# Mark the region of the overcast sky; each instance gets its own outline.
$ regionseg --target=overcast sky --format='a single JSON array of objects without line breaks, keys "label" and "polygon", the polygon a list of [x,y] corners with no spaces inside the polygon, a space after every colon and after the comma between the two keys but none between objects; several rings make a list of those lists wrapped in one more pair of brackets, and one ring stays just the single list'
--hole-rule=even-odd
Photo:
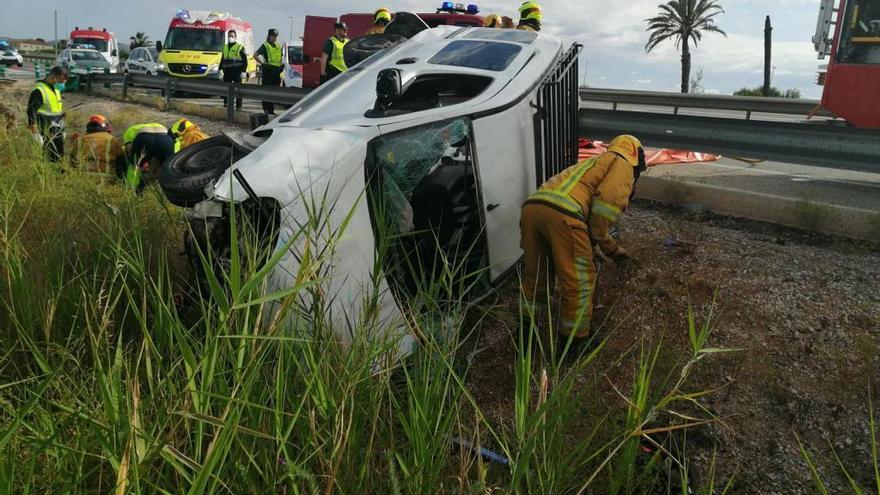
[{"label": "overcast sky", "polygon": [[[225,0],[157,0],[135,1],[32,0],[6,3],[0,21],[0,36],[53,38],[53,11],[57,10],[59,38],[75,26],[106,27],[117,34],[121,42],[137,31],[144,31],[153,39],[163,39],[170,19],[179,7],[197,10],[226,10],[254,24],[256,40],[263,39],[268,28],[277,27],[285,38],[289,35],[292,15],[294,36],[301,34],[304,15],[309,14],[335,16],[341,13],[371,11],[380,6],[402,11],[429,11],[441,2],[401,0],[378,2],[332,0],[317,2],[298,2],[275,0],[240,2]],[[704,69],[704,86],[708,92],[730,93],[743,86],[759,86],[762,81],[764,16],[770,14],[774,27],[773,63],[775,67],[773,84],[781,89],[799,88],[805,97],[818,97],[821,89],[814,84],[819,63],[810,40],[815,30],[819,0],[719,0],[726,12],[718,18],[718,23],[729,35],[708,34],[693,52],[693,67]],[[674,91],[679,89],[680,60],[673,44],[662,45],[649,54],[643,52],[647,37],[644,19],[655,14],[659,0],[544,0],[543,5],[545,31],[584,45],[581,69],[589,86]],[[495,12],[514,16],[519,0],[504,2],[493,0],[480,5],[483,14]]]}]

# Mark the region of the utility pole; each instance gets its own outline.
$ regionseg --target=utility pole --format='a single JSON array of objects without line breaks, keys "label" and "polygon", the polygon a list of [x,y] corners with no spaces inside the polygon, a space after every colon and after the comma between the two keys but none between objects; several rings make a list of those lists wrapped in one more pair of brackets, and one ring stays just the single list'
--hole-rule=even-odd
[{"label": "utility pole", "polygon": [[53,49],[56,57],[58,53],[58,38],[57,34],[58,24],[58,11],[54,9],[54,28]]},{"label": "utility pole", "polygon": [[293,37],[293,24],[294,18],[293,16],[289,16],[290,22],[290,35],[288,39],[289,42],[292,42],[294,38]]},{"label": "utility pole", "polygon": [[772,38],[772,27],[770,17],[768,14],[765,19],[764,36],[764,79],[762,93],[764,97],[769,96],[770,92],[772,74],[771,73],[771,60]]}]

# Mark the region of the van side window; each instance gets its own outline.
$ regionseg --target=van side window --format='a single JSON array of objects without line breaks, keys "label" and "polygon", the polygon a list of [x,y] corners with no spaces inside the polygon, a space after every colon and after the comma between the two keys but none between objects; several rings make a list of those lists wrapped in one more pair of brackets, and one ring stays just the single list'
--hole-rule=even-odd
[{"label": "van side window", "polygon": [[364,115],[369,118],[379,118],[399,115],[454,105],[466,102],[482,93],[493,81],[492,77],[458,74],[429,74],[418,76],[404,91],[400,98],[396,101],[384,112],[369,111]]}]

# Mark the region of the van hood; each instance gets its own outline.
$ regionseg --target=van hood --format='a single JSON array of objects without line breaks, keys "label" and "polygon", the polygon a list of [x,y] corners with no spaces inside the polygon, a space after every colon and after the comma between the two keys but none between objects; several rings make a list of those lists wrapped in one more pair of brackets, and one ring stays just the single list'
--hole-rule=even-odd
[{"label": "van hood", "polygon": [[[361,127],[326,129],[312,129],[284,126],[271,128],[271,136],[253,151],[233,165],[215,184],[212,198],[223,201],[248,199],[246,190],[231,173],[237,169],[258,196],[276,199],[283,207],[298,200],[302,194],[321,185],[328,185],[334,189],[343,188],[343,181],[357,180],[362,188],[364,184],[364,166],[368,142],[380,133],[377,128]],[[331,176],[337,183],[327,184]]]}]

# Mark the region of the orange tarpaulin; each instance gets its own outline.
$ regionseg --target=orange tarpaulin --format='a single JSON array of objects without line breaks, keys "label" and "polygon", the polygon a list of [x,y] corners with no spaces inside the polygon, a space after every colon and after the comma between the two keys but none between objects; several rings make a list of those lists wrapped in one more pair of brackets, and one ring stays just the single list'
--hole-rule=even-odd
[{"label": "orange tarpaulin", "polygon": [[[692,163],[714,161],[720,159],[720,155],[716,155],[707,153],[702,153],[685,150],[659,149],[653,149],[649,148],[645,150],[647,167],[662,164]],[[592,141],[585,139],[579,139],[579,159],[584,159],[593,156],[600,155],[606,151],[606,143],[599,141]]]}]

